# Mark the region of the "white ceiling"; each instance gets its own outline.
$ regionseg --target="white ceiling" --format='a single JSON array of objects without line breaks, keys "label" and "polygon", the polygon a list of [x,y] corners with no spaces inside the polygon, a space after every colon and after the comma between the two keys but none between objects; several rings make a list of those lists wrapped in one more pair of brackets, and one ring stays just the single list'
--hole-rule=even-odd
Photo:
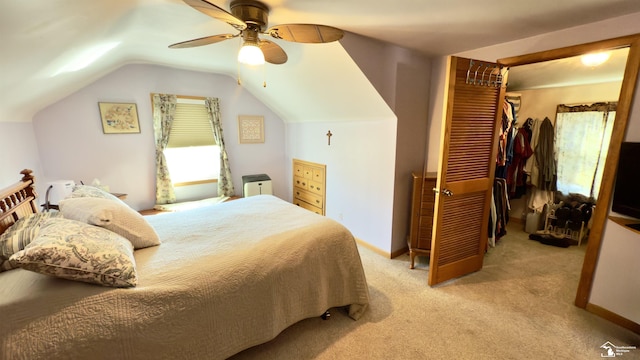
[{"label": "white ceiling", "polygon": [[585,66],[582,62],[580,56],[565,58],[556,60],[517,66],[509,69],[508,83],[507,87],[509,91],[516,91],[557,87],[594,84],[612,82],[622,82],[624,71],[629,50],[628,47],[614,50],[608,52],[610,56],[608,60],[603,64],[593,67]]},{"label": "white ceiling", "polygon": [[[236,77],[237,69],[235,58],[239,43],[232,40],[195,49],[167,49],[169,44],[210,35],[235,32],[231,26],[200,13],[179,0],[120,0],[98,1],[76,0],[0,0],[0,38],[3,42],[0,63],[0,121],[29,121],[34,113],[116,69],[128,63],[151,63],[201,71],[221,73]],[[263,0],[270,8],[269,25],[288,23],[316,23],[334,26],[356,34],[384,41],[421,52],[426,56],[451,54],[628,14],[640,11],[640,0],[452,0],[446,1],[424,0],[397,0],[393,2],[376,0]],[[340,53],[329,44],[313,45],[278,42],[290,56],[290,61],[270,73],[278,74],[296,66],[301,67],[299,74],[312,73],[324,59],[320,56],[305,56],[306,47],[315,46],[314,55],[326,46],[328,54]],[[285,96],[280,92],[266,97],[284,117],[296,117],[302,114],[288,111],[289,104],[277,103]],[[217,5],[228,10],[230,1],[210,0]],[[309,84],[322,85],[322,80],[315,76]],[[304,81],[297,78],[297,84],[304,86]]]}]

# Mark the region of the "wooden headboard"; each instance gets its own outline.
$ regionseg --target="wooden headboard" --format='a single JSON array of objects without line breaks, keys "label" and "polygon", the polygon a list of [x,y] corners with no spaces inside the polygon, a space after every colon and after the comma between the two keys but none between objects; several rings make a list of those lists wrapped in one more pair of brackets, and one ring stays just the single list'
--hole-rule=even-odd
[{"label": "wooden headboard", "polygon": [[8,227],[15,223],[18,219],[38,212],[38,207],[36,203],[37,194],[34,186],[35,178],[32,173],[32,170],[26,169],[20,172],[23,176],[20,181],[6,188],[0,190],[0,234],[4,232]]}]

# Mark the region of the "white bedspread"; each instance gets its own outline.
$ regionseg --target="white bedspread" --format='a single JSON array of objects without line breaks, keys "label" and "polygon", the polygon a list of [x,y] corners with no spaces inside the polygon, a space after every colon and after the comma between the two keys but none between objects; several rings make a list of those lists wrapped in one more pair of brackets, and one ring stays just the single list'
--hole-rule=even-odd
[{"label": "white bedspread", "polygon": [[162,241],[160,246],[139,250],[135,254],[139,278],[137,288],[117,289],[53,278],[19,269],[0,273],[0,359],[223,359],[249,347],[269,341],[287,327],[305,318],[319,316],[328,308],[348,306],[350,317],[358,319],[367,308],[369,296],[363,269],[353,236],[339,223],[297,207],[270,195],[262,195],[187,211],[149,216],[148,220],[157,231]]}]

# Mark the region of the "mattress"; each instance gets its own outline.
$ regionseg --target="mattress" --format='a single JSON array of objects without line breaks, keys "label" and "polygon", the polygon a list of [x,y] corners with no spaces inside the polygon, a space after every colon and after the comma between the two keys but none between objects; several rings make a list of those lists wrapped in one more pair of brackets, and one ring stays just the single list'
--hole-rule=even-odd
[{"label": "mattress", "polygon": [[148,216],[147,221],[154,227],[162,242],[159,246],[136,250],[135,257],[138,275],[138,286],[126,289],[110,288],[50,277],[19,269],[0,273],[0,359],[62,359],[66,358],[119,359],[223,359],[252,346],[271,340],[287,327],[303,319],[321,315],[329,308],[343,307],[353,319],[358,319],[367,308],[369,300],[368,288],[355,241],[351,233],[339,223],[297,207],[274,196],[260,195],[191,210]]}]

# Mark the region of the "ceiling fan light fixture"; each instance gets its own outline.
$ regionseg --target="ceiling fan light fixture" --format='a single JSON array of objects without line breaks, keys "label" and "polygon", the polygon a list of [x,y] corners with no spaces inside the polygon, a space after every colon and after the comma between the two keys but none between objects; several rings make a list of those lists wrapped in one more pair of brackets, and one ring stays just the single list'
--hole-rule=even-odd
[{"label": "ceiling fan light fixture", "polygon": [[341,30],[327,25],[311,24],[281,24],[267,28],[268,21],[269,7],[265,4],[258,0],[231,0],[229,4],[230,12],[213,4],[208,0],[183,0],[187,5],[213,18],[227,23],[240,32],[233,34],[221,34],[203,37],[170,45],[168,47],[173,49],[182,48],[188,48],[213,44],[226,40],[239,37],[243,40],[241,48],[238,54],[238,62],[243,64],[258,65],[268,62],[272,64],[284,64],[288,58],[283,48],[276,43],[268,40],[260,39],[258,35],[268,35],[276,39],[299,43],[327,43],[340,40],[345,33]]},{"label": "ceiling fan light fixture", "polygon": [[238,54],[238,60],[240,63],[253,66],[258,65],[263,65],[265,62],[264,54],[257,44],[248,42],[245,42],[242,46]]},{"label": "ceiling fan light fixture", "polygon": [[608,60],[610,56],[610,52],[599,52],[597,53],[589,53],[581,56],[581,62],[586,66],[593,67],[598,66],[602,64]]}]

